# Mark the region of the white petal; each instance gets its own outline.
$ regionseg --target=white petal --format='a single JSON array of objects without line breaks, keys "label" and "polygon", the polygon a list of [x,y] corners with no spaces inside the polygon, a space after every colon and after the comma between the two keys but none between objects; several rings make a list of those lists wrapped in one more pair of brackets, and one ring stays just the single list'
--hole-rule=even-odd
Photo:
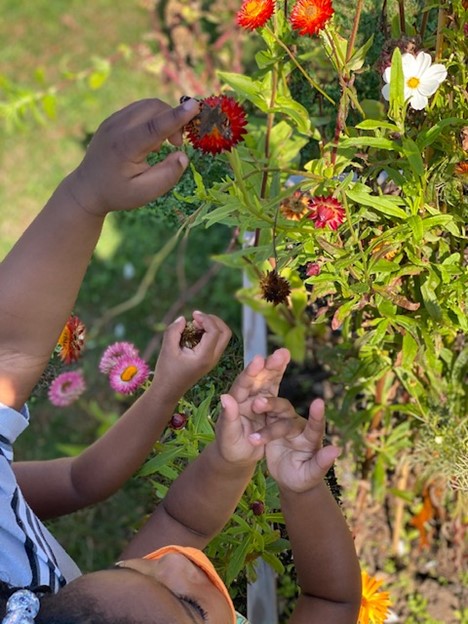
[{"label": "white petal", "polygon": [[387,83],[390,83],[391,73],[391,65],[384,70],[383,76],[383,80]]},{"label": "white petal", "polygon": [[402,54],[402,67],[404,75],[406,79],[412,76],[417,75],[417,68],[416,59],[413,54],[407,53]]},{"label": "white petal", "polygon": [[385,84],[382,88],[381,90],[382,96],[383,96],[385,100],[389,101],[390,97],[390,86],[389,84]]},{"label": "white petal", "polygon": [[417,91],[418,90],[408,87],[405,82],[404,89],[404,99],[405,101],[412,97]]},{"label": "white petal", "polygon": [[417,71],[416,76],[421,77],[430,67],[432,63],[432,60],[430,55],[422,51],[418,53],[416,59]]},{"label": "white petal", "polygon": [[424,79],[418,86],[417,91],[424,96],[429,96],[433,95],[440,85],[438,81],[434,79],[430,80]]},{"label": "white petal", "polygon": [[434,64],[426,70],[423,76],[421,76],[421,81],[424,82],[428,79],[431,80],[438,80],[439,84],[445,80],[447,76],[447,71],[444,65],[440,64]]},{"label": "white petal", "polygon": [[421,110],[423,109],[427,106],[428,102],[428,98],[425,96],[417,92],[414,92],[410,100],[410,104],[413,109],[417,110]]}]

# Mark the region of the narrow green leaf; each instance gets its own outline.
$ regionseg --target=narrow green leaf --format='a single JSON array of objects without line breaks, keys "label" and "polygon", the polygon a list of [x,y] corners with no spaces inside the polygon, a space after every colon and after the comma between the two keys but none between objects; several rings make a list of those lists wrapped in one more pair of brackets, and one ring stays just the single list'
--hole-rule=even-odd
[{"label": "narrow green leaf", "polygon": [[423,176],[425,168],[424,167],[424,163],[419,150],[418,146],[412,139],[408,138],[403,138],[402,143],[403,153],[407,158],[411,168],[417,176]]},{"label": "narrow green leaf", "polygon": [[346,194],[350,200],[358,204],[371,207],[380,212],[388,216],[392,216],[406,220],[408,217],[407,213],[401,208],[396,205],[393,201],[388,198],[385,198],[381,196],[376,196],[358,191],[352,190],[347,190]]}]

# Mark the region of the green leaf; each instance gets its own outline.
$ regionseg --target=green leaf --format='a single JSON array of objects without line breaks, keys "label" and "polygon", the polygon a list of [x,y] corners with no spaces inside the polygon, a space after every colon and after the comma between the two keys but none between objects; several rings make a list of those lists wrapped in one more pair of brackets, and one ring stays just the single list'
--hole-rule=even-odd
[{"label": "green leaf", "polygon": [[408,138],[402,138],[402,149],[403,153],[407,158],[411,168],[417,176],[423,176],[425,171],[423,160],[420,153],[418,146],[412,139]]},{"label": "green leaf", "polygon": [[428,129],[420,133],[417,138],[416,142],[420,150],[422,150],[433,143],[438,137],[446,127],[453,125],[465,125],[467,121],[457,118],[451,117],[443,119],[432,126]]},{"label": "green leaf", "polygon": [[266,112],[268,108],[268,93],[266,93],[262,82],[251,78],[242,74],[227,72],[217,72],[218,77],[233,89],[237,95],[242,96],[246,98],[263,111]]},{"label": "green leaf", "polygon": [[350,59],[346,64],[346,68],[351,71],[355,71],[360,69],[363,67],[367,53],[372,45],[374,39],[374,35],[371,36],[362,47],[356,50],[352,55]]},{"label": "green leaf", "polygon": [[286,95],[277,94],[275,101],[275,106],[274,110],[281,112],[289,116],[297,126],[299,131],[305,134],[309,132],[310,128],[310,120],[308,111],[304,106]]},{"label": "green leaf", "polygon": [[159,471],[161,467],[166,465],[173,461],[178,455],[183,453],[183,449],[176,447],[168,447],[168,448],[154,457],[147,461],[142,467],[138,473],[138,476],[147,476]]},{"label": "green leaf", "polygon": [[417,343],[409,332],[406,332],[403,337],[402,346],[402,361],[401,366],[403,368],[411,370],[418,351],[418,345]]},{"label": "green leaf", "polygon": [[305,355],[305,326],[301,324],[289,330],[286,334],[284,338],[284,346],[290,351],[292,359],[298,362],[303,362]]},{"label": "green leaf", "polygon": [[231,555],[229,561],[226,572],[226,585],[230,585],[238,575],[242,568],[243,568],[246,557],[250,550],[252,542],[252,534],[243,535],[243,538],[240,543]]},{"label": "green leaf", "polygon": [[358,204],[371,207],[387,216],[391,216],[406,220],[408,217],[407,213],[396,205],[391,199],[380,196],[376,196],[353,189],[354,190],[347,190],[346,193],[347,197],[352,201]]},{"label": "green leaf", "polygon": [[400,50],[397,45],[394,50],[391,61],[390,84],[389,107],[389,117],[399,123],[403,123],[404,93],[404,75],[402,65],[402,58]]},{"label": "green leaf", "polygon": [[423,221],[419,215],[414,215],[408,218],[408,225],[411,229],[414,237],[415,242],[419,244],[422,240],[424,232]]},{"label": "green leaf", "polygon": [[360,129],[366,130],[383,129],[387,129],[394,132],[399,132],[399,127],[387,121],[382,120],[366,119],[355,126],[355,128]]},{"label": "green leaf", "polygon": [[360,136],[362,137],[354,137],[345,139],[340,142],[339,147],[341,149],[346,149],[350,147],[371,147],[379,149],[392,150],[399,150],[400,146],[392,140],[380,137]]}]

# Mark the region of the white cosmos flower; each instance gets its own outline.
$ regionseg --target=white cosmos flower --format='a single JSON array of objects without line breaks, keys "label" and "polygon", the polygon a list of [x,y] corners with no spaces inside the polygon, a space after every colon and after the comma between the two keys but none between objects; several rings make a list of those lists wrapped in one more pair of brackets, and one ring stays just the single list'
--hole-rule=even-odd
[{"label": "white cosmos flower", "polygon": [[[428,102],[428,97],[434,94],[437,89],[447,76],[447,71],[444,65],[440,64],[432,64],[431,56],[422,51],[415,56],[409,52],[402,55],[402,66],[404,77],[404,95],[405,101],[408,100],[412,108],[416,110],[421,110],[427,106]],[[383,78],[386,84],[382,87],[382,95],[386,100],[390,100],[390,86],[391,66],[384,70]]]}]

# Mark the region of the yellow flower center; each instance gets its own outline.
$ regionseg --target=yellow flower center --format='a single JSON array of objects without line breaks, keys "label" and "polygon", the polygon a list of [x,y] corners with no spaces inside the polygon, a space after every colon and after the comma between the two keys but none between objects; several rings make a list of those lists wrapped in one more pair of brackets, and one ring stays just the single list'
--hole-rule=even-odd
[{"label": "yellow flower center", "polygon": [[314,5],[310,5],[306,7],[304,13],[307,19],[309,19],[314,20],[318,15],[318,10],[316,6]]},{"label": "yellow flower center", "polygon": [[256,18],[262,12],[263,8],[262,3],[257,0],[252,0],[252,1],[248,3],[245,7],[245,11],[248,17],[251,18]]},{"label": "yellow flower center", "polygon": [[131,380],[136,374],[138,372],[138,368],[133,365],[131,365],[124,369],[124,370],[121,374],[121,380],[126,382]]},{"label": "yellow flower center", "polygon": [[416,77],[412,77],[408,79],[407,83],[408,87],[412,89],[416,89],[420,83],[420,79]]}]

